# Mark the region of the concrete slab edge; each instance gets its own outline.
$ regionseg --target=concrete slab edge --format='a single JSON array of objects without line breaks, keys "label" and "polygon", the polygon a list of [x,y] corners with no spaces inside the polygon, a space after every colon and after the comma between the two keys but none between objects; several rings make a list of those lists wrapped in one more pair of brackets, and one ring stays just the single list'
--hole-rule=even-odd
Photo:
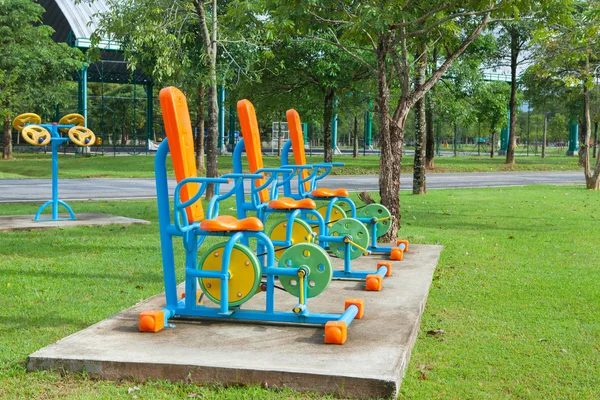
[{"label": "concrete slab edge", "polygon": [[[197,366],[193,365],[161,364],[154,364],[130,362],[110,362],[95,360],[74,359],[68,360],[60,360],[49,358],[32,356],[27,360],[27,368],[29,372],[40,370],[51,370],[63,373],[69,372],[84,373],[96,377],[109,380],[126,379],[137,381],[142,381],[150,379],[161,380],[194,382],[227,386],[236,385],[250,385],[254,384],[274,388],[288,388],[300,391],[317,392],[321,394],[332,394],[339,397],[372,398],[396,398],[398,391],[398,382],[393,380],[353,377],[347,377],[280,371]],[[127,373],[123,374],[124,369]]]}]

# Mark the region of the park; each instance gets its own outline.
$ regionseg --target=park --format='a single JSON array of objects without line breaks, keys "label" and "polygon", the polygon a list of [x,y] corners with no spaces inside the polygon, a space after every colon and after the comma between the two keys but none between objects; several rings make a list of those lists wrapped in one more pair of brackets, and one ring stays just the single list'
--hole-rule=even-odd
[{"label": "park", "polygon": [[0,179],[0,398],[154,399],[171,398],[211,398],[588,399],[600,397],[600,220],[598,132],[600,121],[600,4],[589,0],[390,1],[170,0],[0,0],[0,116],[3,122]]}]

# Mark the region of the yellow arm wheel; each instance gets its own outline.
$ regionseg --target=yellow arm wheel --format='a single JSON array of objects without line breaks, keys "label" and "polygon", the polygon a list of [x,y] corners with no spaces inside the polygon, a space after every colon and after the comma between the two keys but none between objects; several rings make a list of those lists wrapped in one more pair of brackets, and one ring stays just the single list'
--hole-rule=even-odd
[{"label": "yellow arm wheel", "polygon": [[34,113],[25,113],[16,117],[13,122],[13,127],[19,132],[23,130],[27,125],[27,124],[31,124],[35,125],[41,123],[41,117]]},{"label": "yellow arm wheel", "polygon": [[[85,123],[85,119],[82,115],[75,113],[71,114],[68,114],[64,116],[59,120],[58,124],[61,125],[68,125],[83,126]],[[70,130],[67,128],[60,128],[60,130],[64,132],[68,132]]]},{"label": "yellow arm wheel", "polygon": [[96,138],[94,133],[89,129],[85,127],[81,126],[75,126],[68,130],[68,135],[72,142],[80,146],[92,146],[95,142]]},{"label": "yellow arm wheel", "polygon": [[28,125],[22,129],[21,133],[24,140],[30,144],[36,146],[42,146],[46,145],[50,142],[51,138],[51,134],[44,128],[39,126],[33,125]]}]

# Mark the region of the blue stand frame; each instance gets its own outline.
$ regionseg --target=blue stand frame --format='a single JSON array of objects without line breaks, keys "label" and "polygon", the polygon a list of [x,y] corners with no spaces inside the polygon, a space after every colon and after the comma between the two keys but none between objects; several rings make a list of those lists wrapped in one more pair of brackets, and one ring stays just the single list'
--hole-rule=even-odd
[{"label": "blue stand frame", "polygon": [[[381,266],[375,271],[352,271],[350,254],[352,243],[349,238],[341,236],[329,236],[327,224],[334,202],[329,205],[326,220],[315,210],[306,209],[286,210],[268,208],[268,203],[261,203],[259,196],[260,191],[271,186],[271,199],[277,199],[278,187],[283,187],[286,196],[297,200],[308,197],[302,194],[292,195],[290,188],[290,181],[298,174],[299,192],[303,192],[303,184],[310,181],[313,187],[316,181],[323,178],[326,174],[321,177],[316,177],[317,169],[310,165],[306,166],[290,165],[286,164],[281,168],[265,168],[255,171],[256,174],[268,173],[272,175],[267,178],[265,183],[259,187],[251,186],[251,201],[246,203],[244,187],[240,185],[237,191],[236,200],[238,219],[247,218],[247,211],[253,211],[265,223],[270,213],[284,213],[288,221],[285,241],[272,241],[274,246],[289,247],[293,244],[291,239],[293,223],[297,216],[306,221],[308,215],[313,216],[319,227],[319,245],[325,249],[329,248],[327,243],[342,243],[344,247],[344,265],[343,270],[333,270],[333,279],[365,280],[371,275],[378,274],[384,276],[388,273],[387,267]],[[233,169],[235,174],[242,174],[242,154],[245,149],[244,139],[240,139],[233,152]],[[347,202],[352,207],[352,218],[362,221],[356,215],[354,204],[349,198],[341,197],[336,199]],[[308,177],[303,178],[301,173],[305,170],[312,170]],[[285,156],[287,162],[287,154],[284,150],[282,154],[282,162]],[[259,246],[257,253],[262,254],[264,250]],[[278,174],[282,174],[282,181],[278,181]],[[291,141],[286,144],[288,150],[291,145]],[[366,249],[370,255],[370,246]]]},{"label": "blue stand frame", "polygon": [[[243,184],[243,179],[260,179],[262,175],[242,174],[230,174],[217,178],[188,178],[179,182],[175,190],[173,222],[171,214],[166,166],[166,159],[169,152],[168,139],[164,139],[159,147],[155,159],[155,171],[159,224],[166,302],[166,306],[163,310],[165,327],[175,327],[167,322],[173,317],[191,317],[217,319],[243,320],[260,322],[323,325],[331,321],[344,321],[348,327],[359,314],[359,307],[353,304],[348,306],[342,314],[334,314],[310,313],[306,304],[307,296],[307,284],[304,288],[304,293],[298,296],[298,305],[290,312],[275,311],[275,276],[299,276],[301,268],[281,268],[275,266],[274,247],[270,239],[262,232],[239,231],[235,232],[211,232],[202,230],[198,222],[188,223],[185,209],[200,199],[208,183],[215,184],[215,193],[208,206],[207,220],[218,217],[219,202],[233,195]],[[246,244],[250,238],[256,239],[260,246],[266,249],[266,260],[259,258],[263,275],[266,275],[266,302],[264,310],[242,310],[242,306],[230,307],[228,300],[229,261],[231,253],[236,243]],[[228,238],[223,253],[223,265],[221,271],[206,271],[197,269],[198,250],[207,236],[218,236]],[[197,304],[196,296],[198,284],[197,278],[209,278],[220,279],[221,283],[220,302],[217,308]],[[185,274],[185,290],[188,295],[178,300],[173,243],[174,237],[181,237],[186,251]],[[180,187],[191,182],[201,185],[198,191],[192,198],[185,202],[179,200]],[[235,182],[234,188],[225,194],[220,195],[220,184],[226,183],[232,178]]]},{"label": "blue stand frame", "polygon": [[[42,127],[49,131],[51,135],[52,155],[52,199],[43,204],[38,210],[34,218],[34,221],[48,221],[71,220],[76,220],[75,214],[67,203],[58,199],[58,148],[65,142],[67,142],[71,139],[60,137],[59,129],[64,128],[69,129],[76,126],[72,124],[64,125],[59,125],[55,122],[50,124],[31,124],[33,125]],[[67,210],[70,215],[70,218],[59,218],[58,211],[59,204],[61,205]],[[52,208],[51,218],[47,218],[39,219],[42,213],[50,204]]]},{"label": "blue stand frame", "polygon": [[[331,213],[336,202],[346,202],[350,207],[350,217],[358,220],[368,226],[370,235],[370,243],[368,250],[375,253],[390,253],[393,248],[399,248],[403,251],[406,251],[406,243],[401,243],[397,246],[384,246],[377,243],[376,229],[376,225],[371,218],[357,217],[355,204],[351,199],[346,197],[320,198],[310,195],[310,192],[304,194],[299,182],[299,189],[298,193],[293,193],[289,181],[284,184],[284,195],[295,199],[310,198],[317,201],[328,201],[328,206],[325,219],[329,221],[331,217]],[[317,175],[316,171],[313,172],[314,177],[311,181],[311,191],[316,189],[316,182],[324,178],[330,173],[332,168],[336,166],[343,166],[343,163],[325,163],[312,165],[317,169],[325,169],[324,173]],[[288,140],[282,148],[281,157],[282,168],[289,165],[289,153],[292,147],[292,141]]]}]

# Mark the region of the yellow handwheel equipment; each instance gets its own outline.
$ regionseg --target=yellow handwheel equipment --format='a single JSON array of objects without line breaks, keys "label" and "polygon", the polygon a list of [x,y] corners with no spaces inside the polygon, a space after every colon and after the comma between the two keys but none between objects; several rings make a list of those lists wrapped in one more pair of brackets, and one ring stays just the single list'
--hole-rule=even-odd
[{"label": "yellow handwheel equipment", "polygon": [[[262,277],[260,264],[257,257],[249,248],[242,244],[236,243],[233,248],[229,262],[229,269],[230,277],[228,281],[228,296],[229,306],[234,307],[241,305],[252,297],[259,289]],[[202,270],[217,271],[221,271],[223,258],[223,254],[226,243],[217,243],[208,250],[204,254],[198,263],[198,269]],[[198,280],[202,290],[209,299],[219,305],[221,296],[221,280],[214,278],[201,278]]]},{"label": "yellow handwheel equipment", "polygon": [[40,126],[34,125],[29,125],[22,128],[21,134],[24,140],[30,144],[36,146],[42,146],[46,145],[50,142],[51,138],[51,134],[44,128]]},{"label": "yellow handwheel equipment", "polygon": [[[85,122],[85,118],[82,115],[75,113],[71,114],[68,114],[64,116],[59,120],[58,124],[61,125],[67,125],[84,126]],[[68,132],[70,128],[60,128],[60,130],[64,132]]]},{"label": "yellow handwheel equipment", "polygon": [[[291,240],[291,246],[300,243],[308,243],[312,242],[312,231],[309,225],[303,220],[297,218],[293,221]],[[269,234],[269,238],[274,241],[286,241],[286,229],[288,225],[288,220],[283,220],[273,226]],[[275,258],[278,260],[286,249],[288,247],[279,246],[275,246]]]},{"label": "yellow handwheel equipment", "polygon": [[14,129],[20,132],[28,125],[26,124],[31,124],[35,125],[41,123],[41,117],[34,113],[25,113],[21,114],[14,119],[13,124]]},{"label": "yellow handwheel equipment", "polygon": [[75,126],[68,130],[68,135],[72,142],[80,146],[92,146],[95,142],[96,138],[94,133],[89,129],[85,127],[81,126]]}]

